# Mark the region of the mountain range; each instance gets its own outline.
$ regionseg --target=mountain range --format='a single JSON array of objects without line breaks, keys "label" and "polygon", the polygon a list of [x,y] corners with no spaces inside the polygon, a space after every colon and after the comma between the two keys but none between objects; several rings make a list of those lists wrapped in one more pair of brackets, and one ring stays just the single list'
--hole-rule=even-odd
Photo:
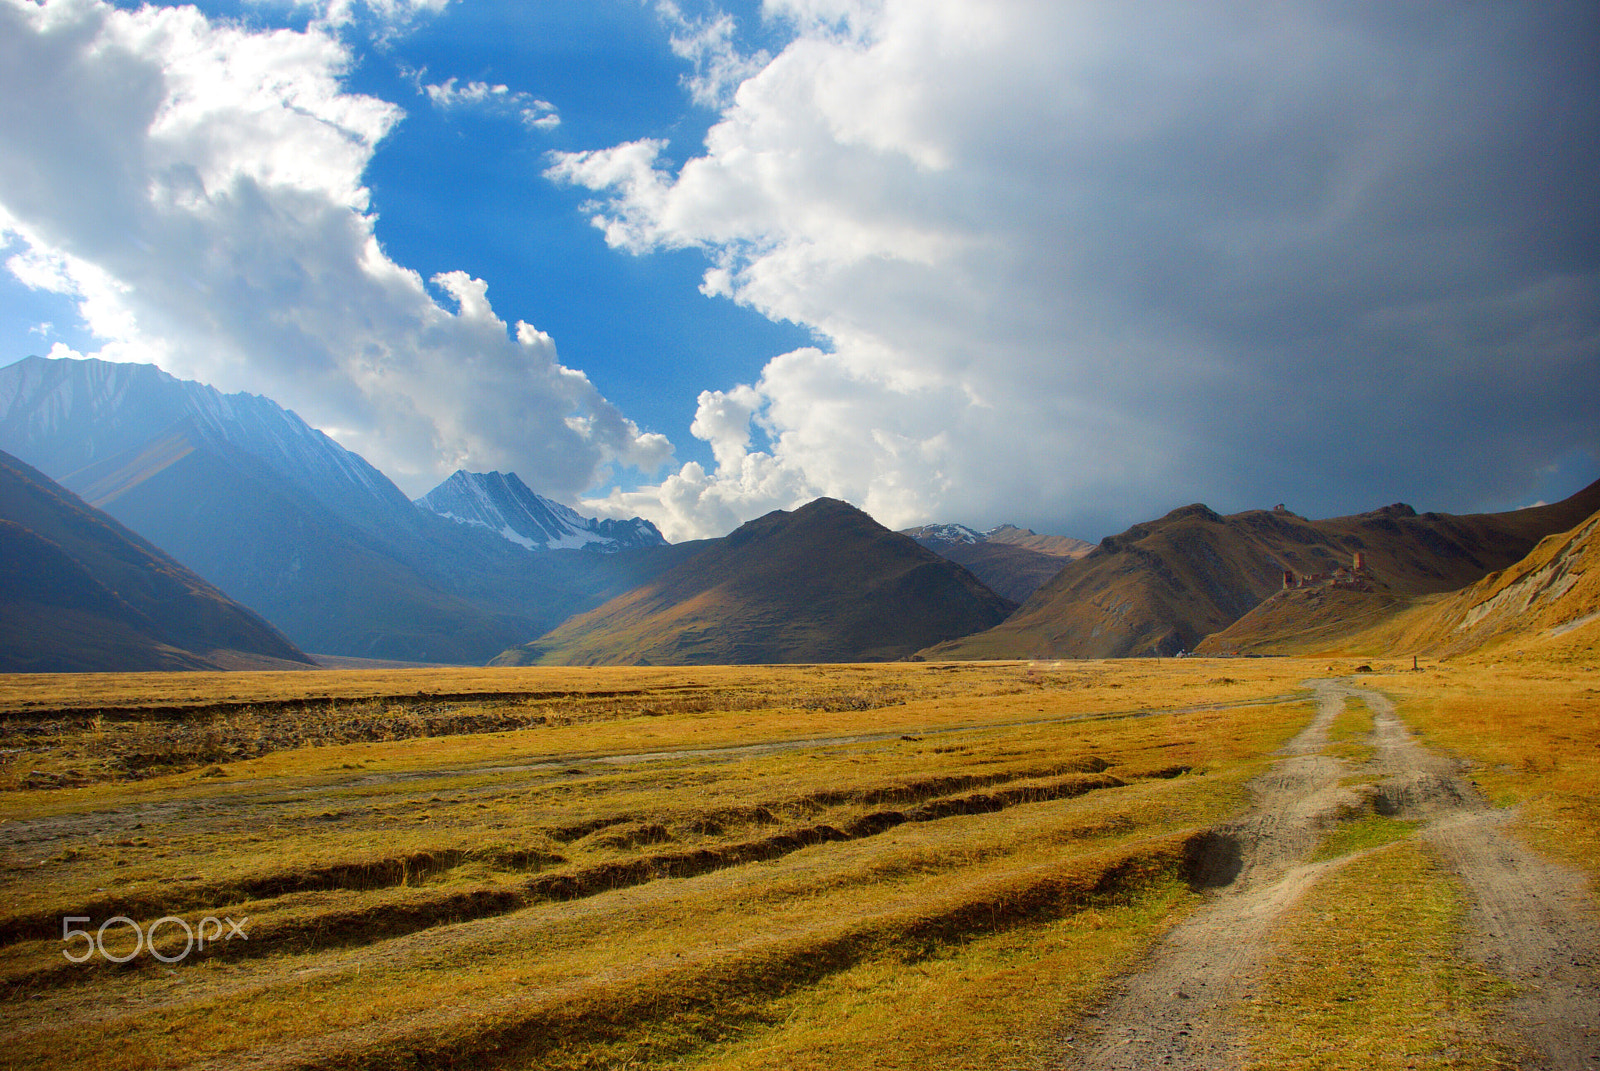
[{"label": "mountain range", "polygon": [[246,394],[224,395],[208,386],[177,379],[151,366],[98,361],[28,358],[0,370],[0,446],[84,497],[273,623],[303,649],[343,656],[476,664],[640,583],[675,560],[666,547],[640,547],[603,555],[562,549],[536,555],[480,525],[458,523],[416,506],[376,468],[268,399]]},{"label": "mountain range", "polygon": [[1334,652],[1376,657],[1395,651],[1446,657],[1509,641],[1548,647],[1558,640],[1576,644],[1587,625],[1589,641],[1600,631],[1600,513],[1595,513],[1572,529],[1544,537],[1523,560],[1490,573],[1470,585],[1442,594],[1405,596],[1380,587],[1317,584],[1283,590],[1268,598],[1228,628],[1205,639],[1196,650],[1201,655],[1317,655]]},{"label": "mountain range", "polygon": [[[1423,514],[1402,503],[1347,517],[1311,520],[1281,508],[1223,515],[1196,503],[1093,544],[1005,525],[983,531],[948,523],[892,533],[856,508],[828,498],[752,520],[727,536],[670,546],[647,520],[594,520],[536,493],[512,473],[459,471],[414,503],[369,463],[270,400],[179,380],[151,366],[30,358],[0,370],[0,450],[9,451],[0,514],[0,626],[13,668],[178,668],[310,664],[304,651],[355,658],[474,664],[664,664],[1022,658],[1099,658],[1200,653],[1298,653],[1403,642],[1449,652],[1494,635],[1499,620],[1531,621],[1521,600],[1547,605],[1555,585],[1582,595],[1593,532],[1546,553],[1551,536],[1575,531],[1600,508],[1600,482],[1559,503],[1497,514]],[[1575,612],[1568,597],[1538,621]]]},{"label": "mountain range", "polygon": [[0,451],[0,672],[273,668],[307,668],[312,661],[268,623],[129,530],[13,456]]},{"label": "mountain range", "polygon": [[902,530],[904,534],[936,553],[964,566],[993,590],[1007,599],[1020,603],[1053,577],[1068,562],[1082,557],[1093,550],[1094,544],[1064,536],[1043,535],[1008,524],[981,531],[960,524],[944,523]]},{"label": "mountain range", "polygon": [[885,527],[848,503],[822,497],[792,512],[776,511],[746,523],[725,538],[702,541],[691,556],[641,586],[496,659],[496,664],[725,664],[868,661],[902,659],[923,646],[998,624],[1015,605],[997,596],[968,571]]},{"label": "mountain range", "polygon": [[1456,590],[1521,560],[1544,536],[1569,529],[1600,508],[1599,481],[1563,502],[1505,513],[1460,516],[1418,512],[1403,503],[1348,517],[1312,521],[1281,509],[1248,511],[1224,517],[1198,503],[1105,539],[1087,556],[1066,565],[1002,624],[987,631],[948,641],[923,653],[930,658],[1100,658],[1171,655],[1195,648],[1203,638],[1226,629],[1284,587],[1284,573],[1323,575],[1353,564],[1354,554],[1362,552],[1368,572],[1393,596],[1415,596]]},{"label": "mountain range", "polygon": [[653,523],[638,517],[625,520],[585,518],[569,507],[534,493],[513,473],[474,473],[458,470],[414,504],[449,520],[481,527],[529,550],[582,549],[604,553],[630,548],[667,546],[667,542]]}]

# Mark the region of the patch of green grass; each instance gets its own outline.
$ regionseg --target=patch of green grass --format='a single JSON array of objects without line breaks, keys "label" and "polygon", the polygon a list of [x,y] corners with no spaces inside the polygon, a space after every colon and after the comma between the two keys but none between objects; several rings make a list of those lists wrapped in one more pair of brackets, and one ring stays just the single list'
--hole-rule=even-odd
[{"label": "patch of green grass", "polygon": [[1429,1069],[1443,1068],[1482,1069],[1515,1066],[1514,1053],[1493,1039],[1487,1025],[1500,1004],[1514,995],[1511,985],[1461,957],[1458,940],[1467,915],[1461,887],[1414,841],[1399,841],[1345,865],[1314,888],[1279,925],[1273,955],[1262,971],[1266,980],[1243,1009],[1250,1071]]},{"label": "patch of green grass", "polygon": [[1371,712],[1363,702],[1347,702],[1341,712],[1329,727],[1327,753],[1363,764],[1372,758],[1375,749],[1368,742],[1374,729],[1374,720]]},{"label": "patch of green grass", "polygon": [[1394,818],[1381,815],[1369,815],[1360,819],[1344,823],[1325,834],[1313,858],[1319,862],[1382,846],[1412,836],[1419,823],[1415,820]]}]

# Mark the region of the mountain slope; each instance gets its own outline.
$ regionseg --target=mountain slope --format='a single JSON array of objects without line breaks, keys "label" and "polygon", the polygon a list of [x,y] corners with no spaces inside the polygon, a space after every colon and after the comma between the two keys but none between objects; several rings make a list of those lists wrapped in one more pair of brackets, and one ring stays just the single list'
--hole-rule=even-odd
[{"label": "mountain slope", "polygon": [[992,590],[1006,598],[1020,603],[1056,574],[1069,561],[1084,556],[1093,549],[1093,544],[1063,536],[1046,536],[1008,524],[981,532],[959,524],[935,524],[900,531],[928,549],[967,568]]},{"label": "mountain slope", "polygon": [[1572,530],[1546,537],[1520,563],[1488,576],[1462,591],[1437,599],[1418,600],[1418,604],[1389,624],[1362,634],[1357,639],[1368,644],[1386,638],[1392,648],[1447,656],[1485,648],[1568,648],[1592,662],[1595,641],[1600,640],[1600,515],[1598,511]]},{"label": "mountain slope", "polygon": [[1069,559],[1059,555],[1044,553],[1013,544],[980,541],[948,545],[942,549],[930,548],[941,556],[966,568],[989,588],[1008,600],[1020,604],[1058,573]]},{"label": "mountain slope", "polygon": [[476,664],[646,580],[678,559],[660,546],[603,555],[566,550],[536,555],[481,527],[456,523],[414,505],[374,467],[266,398],[221,393],[148,367],[96,361],[27,359],[0,370],[0,448],[13,448],[37,460],[40,468],[269,619],[304,649],[343,656]]},{"label": "mountain slope", "polygon": [[422,577],[413,567],[382,550],[296,485],[242,452],[211,440],[187,423],[146,446],[80,471],[68,479],[83,495],[231,591],[241,592],[251,605],[304,646],[320,652],[415,661],[470,662],[485,660],[504,646],[504,635],[529,635],[538,623],[529,619],[494,628],[480,609]]},{"label": "mountain slope", "polygon": [[1521,559],[1543,536],[1570,528],[1600,506],[1600,482],[1561,503],[1506,513],[1459,516],[1417,513],[1402,503],[1357,516],[1311,521],[1283,511],[1250,511],[1226,517],[1194,504],[1105,540],[1089,555],[1069,564],[998,628],[940,645],[926,654],[935,658],[1121,657],[1177,653],[1228,627],[1281,588],[1284,571],[1318,575],[1350,563],[1357,550],[1364,554],[1369,571],[1394,595],[1411,596],[1454,590]]},{"label": "mountain slope", "polygon": [[0,456],[0,669],[10,672],[219,668],[254,661],[257,665],[311,664],[307,657],[265,621],[127,529],[7,453]]},{"label": "mountain slope", "polygon": [[459,470],[414,504],[450,520],[484,528],[528,549],[579,548],[609,553],[629,547],[666,546],[667,542],[653,523],[638,517],[626,520],[585,518],[569,507],[540,496],[528,488],[515,473],[471,473]]},{"label": "mountain slope", "polygon": [[998,623],[1011,606],[963,569],[878,524],[861,511],[841,501],[819,499],[793,512],[778,511],[747,523],[728,536],[693,545],[693,555],[642,586],[495,660],[503,664],[734,664],[889,660],[902,657],[925,645]]},{"label": "mountain slope", "polygon": [[238,592],[303,646],[322,653],[413,661],[482,664],[509,645],[543,633],[573,613],[588,608],[654,574],[644,552],[600,556],[570,550],[535,556],[499,537],[426,514],[426,522],[437,529],[428,541],[398,546],[378,542],[269,467],[186,423],[139,449],[75,473],[68,481],[94,502],[227,589]]},{"label": "mountain slope", "polygon": [[1083,557],[1094,549],[1094,544],[1068,536],[1042,535],[1033,531],[1007,524],[988,530],[983,534],[987,543],[1014,545],[1054,556],[1075,559]]},{"label": "mountain slope", "polygon": [[929,549],[942,554],[947,548],[986,543],[1017,546],[1046,555],[1074,559],[1084,556],[1094,548],[1094,544],[1064,536],[1041,535],[1033,531],[1006,524],[982,531],[958,524],[946,523],[922,526],[901,530],[901,534],[907,535]]},{"label": "mountain slope", "polygon": [[1408,655],[1453,656],[1488,647],[1550,648],[1580,647],[1589,652],[1600,635],[1600,512],[1572,530],[1545,537],[1523,560],[1452,593],[1406,598],[1387,596],[1311,601],[1293,598],[1311,593],[1284,591],[1201,645],[1198,653],[1297,654],[1350,654],[1372,657]]},{"label": "mountain slope", "polygon": [[28,357],[0,370],[0,445],[27,463],[56,478],[143,446],[183,423],[215,442],[225,443],[261,461],[284,478],[310,490],[327,508],[368,528],[379,529],[412,511],[404,494],[376,468],[268,398],[241,393],[225,395],[208,385],[176,378],[151,365]]}]

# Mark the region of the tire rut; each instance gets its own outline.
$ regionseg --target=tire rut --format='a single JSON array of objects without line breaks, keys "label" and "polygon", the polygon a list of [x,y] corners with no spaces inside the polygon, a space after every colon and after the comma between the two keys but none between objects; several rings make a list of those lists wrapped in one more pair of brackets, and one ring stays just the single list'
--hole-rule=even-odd
[{"label": "tire rut", "polygon": [[[1595,972],[1600,936],[1582,877],[1526,851],[1502,830],[1507,815],[1486,803],[1450,760],[1415,743],[1385,695],[1339,681],[1312,681],[1318,713],[1283,751],[1284,758],[1253,784],[1254,803],[1243,817],[1211,833],[1201,883],[1218,889],[1208,904],[1168,934],[1150,954],[1141,972],[1126,977],[1106,1003],[1083,1022],[1087,1037],[1066,1042],[1061,1066],[1107,1071],[1172,1066],[1201,1071],[1241,1066],[1246,1055],[1236,1010],[1254,987],[1272,932],[1287,909],[1325,873],[1348,860],[1307,863],[1325,828],[1363,810],[1425,820],[1421,835],[1465,886],[1472,904],[1468,950],[1487,966],[1517,983],[1523,994],[1508,1007],[1506,1026],[1535,1054],[1525,1068],[1555,1071],[1592,1067],[1600,1057],[1600,991]],[[1332,721],[1350,700],[1362,700],[1373,714],[1375,758],[1367,767],[1383,777],[1365,793],[1338,785],[1351,764],[1321,754]]]}]

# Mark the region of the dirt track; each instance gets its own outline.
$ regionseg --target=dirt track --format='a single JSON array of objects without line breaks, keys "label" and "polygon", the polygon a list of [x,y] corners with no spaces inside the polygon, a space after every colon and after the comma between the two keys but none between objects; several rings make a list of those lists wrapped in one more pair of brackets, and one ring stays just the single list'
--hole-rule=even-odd
[{"label": "dirt track", "polygon": [[[1284,750],[1284,757],[1254,785],[1255,803],[1245,816],[1218,831],[1207,861],[1206,882],[1219,890],[1205,909],[1170,932],[1146,962],[1086,1024],[1093,1034],[1068,1047],[1064,1066],[1092,1069],[1182,1068],[1199,1070],[1239,1067],[1245,1055],[1234,1010],[1252,991],[1269,935],[1287,908],[1326,871],[1343,861],[1307,864],[1323,830],[1338,822],[1338,812],[1368,808],[1399,817],[1426,819],[1421,835],[1464,884],[1472,902],[1471,954],[1518,984],[1524,994],[1511,1005],[1507,1028],[1540,1054],[1524,1067],[1562,1070],[1600,1067],[1600,990],[1595,977],[1600,934],[1580,876],[1531,854],[1502,831],[1507,815],[1485,802],[1448,759],[1417,745],[1382,694],[1343,682],[1318,680],[1316,717]],[[1331,722],[1351,699],[1364,700],[1374,717],[1375,766],[1383,777],[1373,798],[1338,784],[1352,767],[1322,752]]]}]

